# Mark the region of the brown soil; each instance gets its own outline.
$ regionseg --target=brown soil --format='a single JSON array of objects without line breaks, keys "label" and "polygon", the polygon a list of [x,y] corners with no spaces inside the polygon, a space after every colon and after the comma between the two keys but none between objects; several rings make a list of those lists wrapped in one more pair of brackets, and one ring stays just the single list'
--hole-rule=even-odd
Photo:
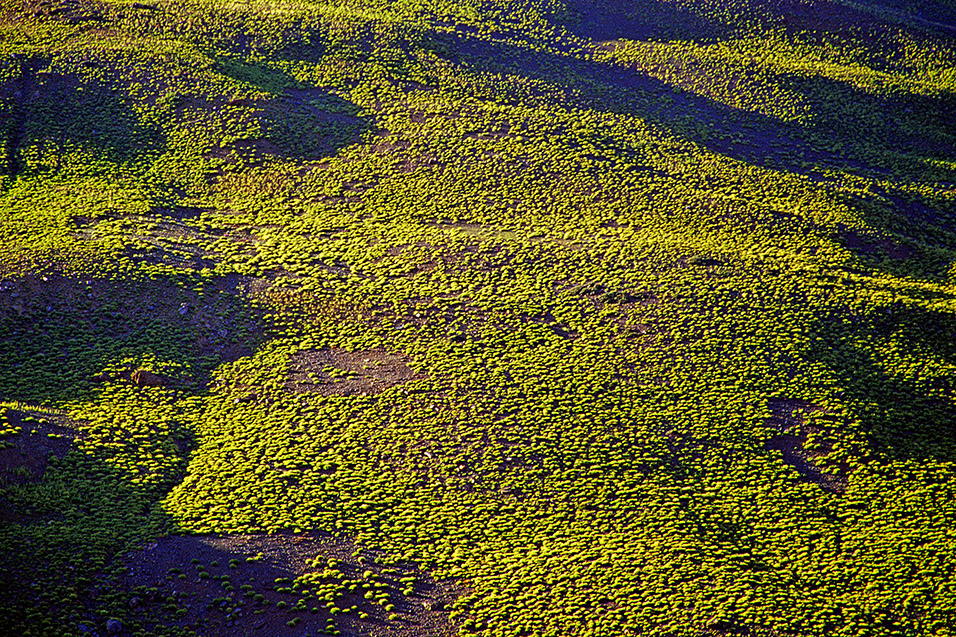
[{"label": "brown soil", "polygon": [[131,382],[136,385],[142,387],[159,387],[171,385],[172,381],[164,376],[144,369],[137,369],[131,372],[130,377]]},{"label": "brown soil", "polygon": [[798,399],[770,399],[769,404],[772,415],[765,423],[779,432],[764,443],[764,450],[781,452],[783,461],[796,469],[804,479],[817,484],[826,491],[839,494],[844,493],[847,487],[846,467],[839,473],[829,473],[813,462],[828,455],[833,447],[834,441],[827,439],[821,440],[818,448],[812,450],[807,448],[810,435],[821,433],[818,429],[806,426],[802,414],[821,409],[811,403]]},{"label": "brown soil", "polygon": [[332,349],[308,350],[297,353],[292,357],[290,379],[286,386],[293,391],[335,395],[375,394],[393,386],[425,377],[407,366],[408,358],[399,354],[392,354],[380,349],[351,352],[338,348]]},{"label": "brown soil", "polygon": [[[147,629],[158,625],[186,627],[206,636],[240,636],[297,637],[322,634],[326,627],[333,626],[346,636],[387,636],[444,637],[454,634],[455,624],[448,618],[448,609],[459,592],[451,582],[435,583],[427,574],[407,565],[389,568],[376,564],[375,555],[357,550],[353,542],[311,535],[272,535],[196,536],[166,536],[122,557],[127,570],[119,585],[133,596],[128,600],[133,614]],[[328,571],[330,558],[339,561],[331,570],[339,581],[364,582],[374,580],[383,584],[378,591],[387,593],[394,610],[388,612],[382,604],[365,598],[360,585],[356,591],[334,599],[333,606],[350,612],[332,614],[329,603],[304,592],[311,584],[292,590],[291,581],[304,574]],[[408,597],[400,591],[407,591],[409,578],[414,578],[413,591]],[[387,619],[392,612],[399,614],[399,619]],[[305,610],[293,609],[300,600]]]}]

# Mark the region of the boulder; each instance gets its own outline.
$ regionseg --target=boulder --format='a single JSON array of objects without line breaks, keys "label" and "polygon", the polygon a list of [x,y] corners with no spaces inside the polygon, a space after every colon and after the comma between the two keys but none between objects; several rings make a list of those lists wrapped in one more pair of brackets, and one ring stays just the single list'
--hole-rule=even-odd
[{"label": "boulder", "polygon": [[130,380],[136,385],[140,387],[157,387],[169,385],[168,379],[163,376],[147,370],[141,369],[137,369],[131,373]]}]

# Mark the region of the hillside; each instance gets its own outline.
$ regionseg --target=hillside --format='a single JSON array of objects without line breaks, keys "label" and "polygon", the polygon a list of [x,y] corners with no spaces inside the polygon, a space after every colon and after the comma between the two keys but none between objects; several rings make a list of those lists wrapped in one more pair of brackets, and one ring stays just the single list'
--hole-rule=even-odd
[{"label": "hillside", "polygon": [[533,637],[736,635],[881,637],[956,633],[956,2],[884,0],[141,0],[0,0],[0,612],[9,635]]}]

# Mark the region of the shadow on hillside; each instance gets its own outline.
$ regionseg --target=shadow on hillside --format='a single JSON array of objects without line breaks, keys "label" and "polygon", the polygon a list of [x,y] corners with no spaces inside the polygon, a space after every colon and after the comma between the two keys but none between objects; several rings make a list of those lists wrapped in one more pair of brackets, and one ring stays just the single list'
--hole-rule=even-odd
[{"label": "shadow on hillside", "polygon": [[620,39],[714,41],[732,32],[738,27],[746,29],[783,27],[792,31],[814,31],[824,33],[859,32],[862,28],[874,34],[884,33],[890,24],[894,28],[902,27],[912,33],[926,32],[956,34],[956,8],[942,0],[914,3],[903,0],[881,0],[852,4],[831,0],[808,2],[801,0],[743,0],[722,3],[724,11],[710,3],[698,3],[693,10],[673,0],[598,0],[592,3],[581,0],[567,0],[568,10],[560,22],[574,34],[598,42]]},{"label": "shadow on hillside", "polygon": [[656,0],[640,2],[621,0],[571,0],[567,3],[568,11],[561,22],[573,35],[599,42],[603,42],[623,39],[630,40],[678,40],[713,41],[727,34],[728,30],[725,26],[714,23],[694,12],[679,6],[674,2],[663,2]]},{"label": "shadow on hillside", "polygon": [[273,157],[303,161],[314,161],[334,154],[343,147],[360,142],[364,134],[372,129],[372,124],[365,118],[359,116],[360,109],[354,104],[322,88],[302,82],[279,70],[265,65],[248,63],[239,59],[220,56],[216,58],[215,70],[225,77],[269,96],[263,98],[230,100],[226,105],[235,117],[259,133],[224,144],[209,154],[237,165],[241,168]]},{"label": "shadow on hillside", "polygon": [[[841,11],[854,11],[859,15],[869,15],[871,19],[877,16],[904,27],[921,29],[931,31],[941,31],[950,36],[956,34],[956,6],[948,0],[925,0],[921,2],[911,2],[907,0],[872,0],[866,3],[853,3],[853,8],[842,6],[832,0],[825,6],[827,10],[831,7]],[[799,0],[788,0],[790,4],[794,4]]]},{"label": "shadow on hillside", "polygon": [[[874,95],[847,83],[819,76],[780,74],[775,77],[775,83],[782,92],[796,94],[802,103],[813,105],[811,123],[807,128],[810,142],[820,147],[835,146],[846,149],[839,153],[871,170],[891,168],[879,165],[881,157],[910,164],[911,170],[953,176],[953,169],[934,170],[930,162],[951,162],[956,144],[956,127],[953,123],[952,113],[956,112],[956,93],[950,92],[932,96],[911,94],[900,91],[891,97]],[[797,126],[793,131],[799,133],[801,129]]]},{"label": "shadow on hillside", "polygon": [[[412,564],[402,563],[388,569],[377,563],[375,553],[359,550],[352,541],[318,533],[300,534],[269,534],[178,536],[161,537],[121,557],[128,569],[120,581],[120,587],[138,600],[126,616],[130,623],[137,621],[150,631],[159,627],[200,627],[200,635],[265,634],[276,637],[297,637],[314,634],[330,634],[338,630],[347,635],[392,634],[413,634],[417,637],[437,637],[450,634],[455,622],[445,609],[459,592],[453,582],[437,583]],[[387,594],[402,618],[401,626],[387,619],[389,612],[380,603],[365,597],[365,586],[352,583],[374,581],[379,592]],[[415,580],[413,597],[404,594],[409,577]],[[306,574],[311,583],[299,586],[292,581]]]},{"label": "shadow on hillside", "polygon": [[[819,338],[809,355],[827,366],[845,389],[842,399],[850,408],[850,418],[861,422],[875,452],[890,460],[927,459],[949,462],[956,460],[956,403],[952,398],[956,380],[946,367],[956,365],[956,316],[899,303],[878,308],[849,322],[837,315],[821,319],[814,331]],[[899,352],[905,369],[887,370],[879,352],[881,346],[890,347]],[[917,367],[921,370],[919,374],[910,374]]]},{"label": "shadow on hillside", "polygon": [[[899,184],[956,183],[956,127],[949,116],[956,111],[956,94],[947,93],[932,97],[899,93],[885,97],[872,95],[847,83],[823,77],[776,76],[777,84],[814,108],[807,124],[787,122],[753,111],[733,108],[716,100],[670,85],[638,70],[461,36],[446,43],[468,67],[483,71],[504,72],[538,80],[552,87],[555,103],[576,108],[636,116],[712,152],[750,165],[802,175],[817,181],[830,180],[830,173],[846,173],[883,181],[890,179]],[[952,245],[952,210],[945,210],[946,202],[909,200],[887,193],[882,206],[862,199],[851,204],[862,212],[868,225],[897,238],[855,241],[850,235],[837,237],[869,264],[887,272],[933,280],[943,278],[950,265],[945,256]],[[592,145],[601,149],[607,159],[634,152],[632,148],[615,148],[613,139],[593,134]]]},{"label": "shadow on hillside", "polygon": [[953,265],[956,261],[956,207],[952,201],[934,200],[926,196],[911,195],[907,197],[877,188],[867,196],[845,196],[843,202],[858,213],[868,227],[879,229],[878,232],[853,231],[842,227],[834,238],[857,257],[864,267],[880,270],[902,279],[913,278],[936,282],[944,282],[950,279]]},{"label": "shadow on hillside", "polygon": [[250,85],[263,92],[280,95],[288,88],[298,87],[300,83],[296,79],[281,71],[267,66],[243,62],[241,59],[222,56],[217,56],[214,68],[217,72],[238,82]]},{"label": "shadow on hillside", "polygon": [[448,39],[447,48],[475,70],[512,73],[544,82],[567,95],[564,102],[580,108],[637,116],[712,151],[746,163],[777,170],[817,176],[825,169],[879,176],[891,175],[905,181],[956,181],[956,170],[950,159],[956,155],[956,131],[946,114],[956,112],[956,95],[948,94],[935,98],[912,96],[876,97],[846,83],[822,77],[804,78],[777,76],[777,83],[806,103],[815,104],[809,125],[789,122],[757,112],[735,108],[652,77],[636,69],[533,50],[509,44],[461,37]]},{"label": "shadow on hillside", "polygon": [[[182,475],[169,474],[160,486],[146,488],[135,485],[104,458],[74,450],[60,460],[52,461],[40,481],[0,488],[0,505],[13,516],[0,522],[0,606],[5,612],[5,624],[10,634],[31,631],[35,634],[75,634],[74,619],[78,611],[104,604],[104,591],[93,587],[93,576],[107,566],[117,552],[163,532],[171,526],[168,516],[154,506]],[[183,450],[180,466],[184,467],[189,450]],[[100,629],[105,628],[105,618],[100,621]]]},{"label": "shadow on hillside", "polygon": [[73,170],[108,171],[112,165],[125,163],[165,146],[164,136],[157,126],[145,123],[109,85],[85,82],[77,75],[52,73],[46,70],[49,61],[32,58],[19,62],[10,79],[0,83],[0,103],[6,116],[2,125],[4,156],[0,166],[0,174],[15,176],[22,173],[61,169],[64,156],[71,151],[90,153]]},{"label": "shadow on hillside", "polygon": [[[166,132],[159,125],[145,122],[130,105],[133,98],[126,95],[123,85],[86,81],[75,74],[59,74],[46,71],[49,61],[33,58],[19,62],[10,79],[0,83],[0,130],[3,154],[0,158],[0,174],[14,177],[26,173],[65,170],[83,173],[114,172],[116,165],[147,157],[164,148]],[[308,85],[279,70],[226,57],[217,57],[214,69],[227,79],[269,95],[263,99],[241,100],[220,99],[226,109],[255,134],[210,149],[206,158],[217,158],[240,169],[273,156],[310,162],[333,154],[345,146],[360,142],[363,134],[373,128],[365,118],[359,117],[356,105],[323,89]],[[209,103],[194,102],[190,106],[220,109],[224,106],[215,100]],[[222,137],[229,137],[236,124],[223,120]]]},{"label": "shadow on hillside", "polygon": [[174,390],[202,391],[212,370],[221,363],[251,354],[261,333],[260,319],[237,295],[229,292],[226,278],[212,283],[201,294],[172,279],[120,281],[102,279],[78,280],[51,274],[45,277],[36,275],[0,282],[0,399],[49,404],[88,399],[110,384],[136,385],[131,374],[139,364],[149,368],[152,360],[158,368],[148,370],[164,376],[163,384]]},{"label": "shadow on hillside", "polygon": [[[25,427],[5,461],[0,493],[0,538],[0,608],[4,608],[7,625],[44,634],[74,634],[76,613],[86,608],[107,607],[110,617],[129,610],[127,606],[110,607],[113,592],[95,584],[91,576],[105,568],[118,551],[171,530],[170,517],[156,505],[183,478],[196,438],[193,426],[176,413],[182,399],[204,395],[212,371],[222,363],[252,355],[261,338],[262,317],[247,305],[228,278],[213,281],[201,292],[186,285],[189,281],[166,278],[139,281],[79,280],[48,273],[0,282],[0,400],[56,406],[85,401],[95,404],[99,393],[112,390],[123,400],[139,401],[156,412],[144,421],[129,413],[87,429],[53,410],[38,410],[43,418],[28,421],[29,405],[14,413],[11,422]],[[96,628],[102,635],[105,619],[100,617]]]}]

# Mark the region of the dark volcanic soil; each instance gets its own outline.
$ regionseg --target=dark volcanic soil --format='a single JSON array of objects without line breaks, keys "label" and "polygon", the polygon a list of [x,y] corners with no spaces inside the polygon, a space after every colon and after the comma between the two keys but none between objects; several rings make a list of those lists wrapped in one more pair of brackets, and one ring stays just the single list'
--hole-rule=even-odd
[{"label": "dark volcanic soil", "polygon": [[[130,592],[131,619],[147,629],[160,625],[188,628],[206,636],[257,635],[272,637],[301,637],[308,635],[443,637],[453,634],[456,628],[447,611],[458,592],[452,583],[435,583],[428,575],[407,565],[390,568],[377,564],[370,552],[358,551],[352,542],[309,535],[278,534],[274,535],[199,536],[166,536],[122,557],[127,570],[119,585]],[[320,592],[321,582],[344,582],[345,591],[356,582],[371,583],[379,599],[369,599],[362,584],[329,602]],[[302,587],[293,587],[292,580],[306,573],[325,574]],[[389,601],[379,601],[386,593]]]}]

